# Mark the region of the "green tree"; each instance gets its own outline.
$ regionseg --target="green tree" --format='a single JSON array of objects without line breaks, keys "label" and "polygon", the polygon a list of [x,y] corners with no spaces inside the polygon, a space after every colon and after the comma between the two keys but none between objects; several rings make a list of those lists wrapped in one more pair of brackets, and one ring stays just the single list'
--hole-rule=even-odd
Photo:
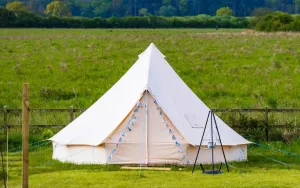
[{"label": "green tree", "polygon": [[221,7],[223,8],[219,8],[216,12],[216,16],[232,16],[233,15],[233,11],[228,7]]},{"label": "green tree", "polygon": [[172,4],[172,0],[164,0],[162,1],[162,5],[163,5],[167,6]]},{"label": "green tree", "polygon": [[139,10],[139,14],[142,16],[147,16],[148,14],[148,9],[144,8],[142,8]]},{"label": "green tree", "polygon": [[95,6],[95,16],[108,17],[109,17],[109,12],[112,6],[112,1],[110,0],[93,0],[92,2],[94,8]]},{"label": "green tree", "polygon": [[[94,17],[94,9],[91,5],[87,4],[83,4],[82,6],[81,4],[80,11],[80,16],[92,18]],[[74,15],[73,13],[72,15]]]},{"label": "green tree", "polygon": [[188,0],[180,0],[179,11],[180,15],[182,16],[186,15],[186,14],[188,11]]},{"label": "green tree", "polygon": [[19,1],[13,1],[15,2],[11,2],[6,5],[6,9],[13,11],[28,11],[28,7],[26,7],[24,3]]},{"label": "green tree", "polygon": [[260,17],[262,17],[272,12],[273,11],[269,8],[261,7],[257,8],[255,8],[253,12],[252,11],[251,16]]},{"label": "green tree", "polygon": [[298,13],[296,14],[300,13],[300,0],[294,0],[295,13]]},{"label": "green tree", "polygon": [[66,16],[71,16],[71,13],[67,5],[60,1],[54,1],[48,4],[44,13],[46,14],[44,15],[51,16],[55,16],[59,17]]},{"label": "green tree", "polygon": [[170,6],[164,6],[160,7],[159,14],[159,15],[164,16],[175,16],[176,14],[176,8],[172,7],[174,6],[168,5]]},{"label": "green tree", "polygon": [[279,0],[265,0],[266,5],[268,6],[273,10],[279,9],[278,8]]}]

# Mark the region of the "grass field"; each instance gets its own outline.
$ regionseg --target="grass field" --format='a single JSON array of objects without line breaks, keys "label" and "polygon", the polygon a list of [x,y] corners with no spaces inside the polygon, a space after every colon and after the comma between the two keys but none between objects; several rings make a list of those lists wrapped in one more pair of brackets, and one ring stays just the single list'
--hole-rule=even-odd
[{"label": "grass field", "polygon": [[[230,173],[225,172],[225,166],[223,166],[224,175],[204,175],[198,170],[193,174],[191,173],[192,167],[187,167],[171,166],[172,171],[146,171],[142,170],[140,175],[140,170],[121,170],[119,165],[77,165],[62,163],[51,159],[52,149],[49,145],[43,146],[30,152],[30,179],[29,177],[30,187],[124,187],[201,187],[294,187],[300,187],[300,156],[296,157],[282,153],[256,147],[250,146],[248,157],[248,162],[236,163],[230,163]],[[9,164],[10,178],[9,183],[10,187],[21,187],[21,154],[19,153],[9,153]],[[300,153],[300,141],[294,141],[288,145],[278,142],[270,144],[280,150],[287,150],[291,152]],[[292,166],[283,165],[266,158],[262,157],[256,154],[262,154],[267,157],[287,163]],[[210,166],[205,167],[210,169]]]},{"label": "grass field", "polygon": [[300,33],[255,33],[239,30],[206,30],[186,29],[118,30],[55,29],[0,29],[0,107],[6,105],[10,108],[20,107],[22,82],[29,82],[31,94],[31,108],[67,108],[72,105],[76,108],[87,108],[101,96],[130,68],[137,59],[139,54],[153,41],[166,57],[168,61],[187,84],[204,102],[212,108],[228,108],[235,107],[239,108],[258,107],[286,107],[291,108],[300,106],[300,57]]},{"label": "grass field", "polygon": [[[192,90],[211,108],[262,108],[266,106],[273,108],[300,108],[300,33],[258,33],[240,30],[200,30],[192,29],[114,30],[60,29],[0,29],[0,107],[6,105],[10,108],[21,108],[21,99],[22,83],[30,82],[30,102],[31,108],[67,108],[72,105],[76,108],[87,108],[110,88],[132,65],[137,59],[139,54],[152,42],[167,56],[167,60]],[[191,167],[183,167],[172,166],[172,171],[167,172],[155,171],[142,171],[141,176],[138,171],[121,170],[119,165],[80,165],[64,164],[51,159],[52,150],[51,146],[43,146],[30,153],[30,187],[201,187],[300,187],[300,158],[265,149],[251,147],[247,163],[231,163],[237,168],[231,168],[231,172],[216,176],[202,175],[198,170],[196,174],[191,174]],[[9,153],[9,187],[21,187],[21,153]],[[55,119],[61,119],[64,123],[68,123],[68,114],[53,115],[46,114],[45,118],[37,114],[30,122],[56,123]],[[295,141],[287,145],[280,142],[270,143],[276,148],[300,154],[300,141]],[[14,145],[20,145],[20,133],[11,131],[10,138]],[[31,142],[38,141],[42,133],[33,131],[30,138]],[[260,156],[254,153],[258,153],[292,165],[290,167]],[[12,118],[11,122],[18,124],[20,120],[20,116]]]}]

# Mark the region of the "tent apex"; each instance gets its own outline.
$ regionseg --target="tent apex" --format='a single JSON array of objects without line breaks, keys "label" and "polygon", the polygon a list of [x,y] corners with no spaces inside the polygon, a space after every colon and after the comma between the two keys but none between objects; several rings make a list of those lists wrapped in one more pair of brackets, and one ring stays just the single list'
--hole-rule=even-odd
[{"label": "tent apex", "polygon": [[165,57],[155,45],[154,43],[151,43],[144,52],[143,52],[139,55],[139,59],[140,58],[144,56],[152,57],[155,56],[157,57],[158,56],[162,58],[166,58]]}]

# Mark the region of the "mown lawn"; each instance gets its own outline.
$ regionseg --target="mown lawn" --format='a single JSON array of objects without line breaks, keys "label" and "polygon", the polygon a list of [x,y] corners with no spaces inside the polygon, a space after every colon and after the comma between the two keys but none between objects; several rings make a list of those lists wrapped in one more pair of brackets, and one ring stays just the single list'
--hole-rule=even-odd
[{"label": "mown lawn", "polygon": [[[22,83],[30,82],[30,102],[31,108],[67,108],[72,105],[76,108],[87,108],[110,88],[132,65],[137,59],[139,54],[153,41],[166,57],[168,61],[192,90],[211,108],[262,108],[266,106],[273,108],[300,108],[300,33],[256,33],[240,30],[227,30],[165,29],[134,30],[60,29],[0,29],[0,107],[6,105],[10,108],[21,108],[21,99]],[[198,170],[196,174],[191,174],[191,167],[180,167],[172,166],[172,171],[165,172],[157,171],[142,171],[139,177],[139,171],[122,171],[118,165],[77,165],[60,163],[51,159],[51,146],[34,148],[30,153],[30,187],[212,187],[300,187],[300,158],[267,149],[252,147],[249,153],[248,161],[241,163],[232,163],[231,172],[213,177],[209,175],[202,175]],[[9,187],[21,187],[21,153],[9,153]],[[68,123],[68,114],[47,114],[47,117],[36,116],[32,113],[31,123],[55,123],[55,119],[63,119],[64,123]],[[274,147],[300,154],[299,140],[289,144],[277,143],[271,143]],[[20,135],[12,130],[9,137],[13,148],[20,145]],[[40,140],[41,132],[31,132],[31,142]],[[287,166],[255,154],[259,153],[291,165]],[[10,123],[20,124],[20,116],[16,117],[9,115]],[[297,116],[293,121],[298,122]],[[4,121],[1,117],[0,124]]]},{"label": "mown lawn", "polygon": [[[105,172],[93,172],[85,170],[79,170],[65,171],[57,173],[48,173],[32,175],[30,178],[30,187],[58,187],[62,188],[73,187],[88,187],[92,188],[105,187],[178,187],[249,187],[282,187],[280,188],[289,187],[300,187],[300,170],[279,170],[281,169],[270,170],[254,169],[252,172],[243,174],[237,173],[236,172],[220,175],[216,175],[213,177],[209,175],[204,175],[199,173],[193,174],[190,172],[176,172],[146,171],[142,172],[142,177],[139,177],[138,171],[127,171]],[[10,186],[15,187],[21,187],[19,183],[15,182]]]},{"label": "mown lawn", "polygon": [[[224,174],[212,176],[213,175],[203,175],[198,168],[194,174],[191,173],[193,167],[167,166],[171,167],[172,171],[156,171],[122,170],[119,165],[76,165],[65,163],[61,163],[51,159],[52,149],[50,145],[36,148],[30,152],[30,166],[29,170],[30,176],[30,187],[201,187],[295,187],[300,187],[300,155],[293,156],[273,150],[266,149],[252,145],[249,149],[247,162],[234,163],[230,163],[230,173],[226,172],[225,165],[223,169]],[[9,173],[10,171],[9,183],[10,187],[20,187],[21,183],[21,153],[9,153]],[[294,141],[288,144],[280,142],[274,142],[267,144],[277,149],[300,154],[300,141]],[[283,164],[273,161],[275,160],[285,163]],[[272,158],[273,160],[268,159],[264,157]],[[211,168],[209,165],[204,168]]]},{"label": "mown lawn", "polygon": [[211,108],[263,108],[267,106],[271,108],[298,108],[300,104],[299,96],[300,90],[300,33],[256,33],[240,30],[179,29],[151,29],[139,30],[135,29],[125,30],[120,29],[112,30],[84,29],[0,29],[0,107],[6,105],[10,108],[21,107],[21,99],[22,83],[30,82],[31,108],[67,108],[72,105],[76,108],[87,108],[100,97],[130,68],[137,59],[139,54],[152,42],[166,55],[168,61],[192,90]]}]

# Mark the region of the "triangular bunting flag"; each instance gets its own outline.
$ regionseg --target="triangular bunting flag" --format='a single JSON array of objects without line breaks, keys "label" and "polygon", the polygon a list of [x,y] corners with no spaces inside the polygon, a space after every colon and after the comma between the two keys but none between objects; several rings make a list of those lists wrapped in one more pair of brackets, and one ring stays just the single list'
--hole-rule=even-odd
[{"label": "triangular bunting flag", "polygon": [[130,128],[127,124],[126,129],[126,130],[131,131],[132,130],[131,127]]},{"label": "triangular bunting flag", "polygon": [[176,138],[173,134],[172,136],[172,140],[176,140]]},{"label": "triangular bunting flag", "polygon": [[130,120],[129,119],[129,124],[133,126],[134,125],[134,121]]},{"label": "triangular bunting flag", "polygon": [[178,151],[178,152],[182,153],[180,152],[183,152],[183,149],[180,147]]}]

